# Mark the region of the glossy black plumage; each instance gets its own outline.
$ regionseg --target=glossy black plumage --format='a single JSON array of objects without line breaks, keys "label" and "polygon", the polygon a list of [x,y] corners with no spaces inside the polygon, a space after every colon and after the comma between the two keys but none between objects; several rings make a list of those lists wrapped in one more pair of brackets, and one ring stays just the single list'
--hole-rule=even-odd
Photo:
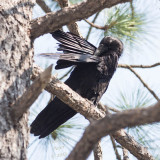
[{"label": "glossy black plumage", "polygon": [[[106,90],[109,84],[109,82],[113,75],[116,69],[118,61],[123,49],[123,45],[120,40],[110,37],[104,37],[100,43],[99,47],[97,48],[91,44],[87,41],[71,33],[66,33],[59,30],[51,33],[54,38],[60,42],[58,50],[63,52],[63,54],[60,54],[60,57],[55,68],[60,69],[72,66],[72,65],[76,65],[75,69],[72,72],[69,78],[65,82],[68,86],[78,93],[83,97],[88,99],[96,105]],[[35,136],[39,136],[42,138],[48,135],[62,124],[72,117],[76,114],[76,112],[57,98],[55,98],[52,102],[47,105],[45,109],[40,112],[40,113],[31,125],[31,133],[34,133]]]}]

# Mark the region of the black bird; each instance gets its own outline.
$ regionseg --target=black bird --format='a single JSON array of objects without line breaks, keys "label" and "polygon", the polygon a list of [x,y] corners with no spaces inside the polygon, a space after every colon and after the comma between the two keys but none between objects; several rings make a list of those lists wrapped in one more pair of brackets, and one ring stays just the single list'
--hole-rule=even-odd
[{"label": "black bird", "polygon": [[[106,90],[113,75],[116,69],[119,57],[121,56],[123,49],[123,45],[121,41],[115,38],[107,36],[102,39],[100,43],[98,49],[93,45],[87,41],[81,38],[80,37],[69,32],[66,33],[60,30],[51,33],[56,40],[60,42],[59,46],[58,51],[63,51],[54,69],[61,69],[69,67],[75,65],[76,67],[72,72],[70,76],[65,82],[67,85],[83,97],[93,102],[96,106],[100,99]],[[40,136],[40,138],[46,137],[48,135],[69,119],[74,116],[77,112],[75,111],[56,97],[55,97],[53,101],[48,104],[38,115],[31,125],[31,132],[36,136]]]}]

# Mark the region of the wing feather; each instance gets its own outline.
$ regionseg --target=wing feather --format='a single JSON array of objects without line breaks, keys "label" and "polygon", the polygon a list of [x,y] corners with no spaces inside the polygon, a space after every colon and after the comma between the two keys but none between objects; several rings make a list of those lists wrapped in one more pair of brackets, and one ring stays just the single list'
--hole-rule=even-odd
[{"label": "wing feather", "polygon": [[66,33],[60,30],[58,30],[56,31],[51,33],[54,38],[61,43],[61,46],[62,44],[64,48],[68,48],[68,49],[70,48],[74,50],[76,50],[74,51],[78,53],[76,54],[81,54],[78,52],[83,52],[83,54],[94,54],[94,53],[96,49],[96,47],[84,39],[83,39],[76,35],[72,33],[68,32],[66,32]]},{"label": "wing feather", "polygon": [[[96,47],[84,39],[76,35],[69,32],[64,32],[60,30],[58,30],[56,31],[51,33],[54,38],[58,41],[60,42],[59,45],[58,51],[62,51],[64,53],[60,54],[59,59],[57,62],[56,69],[60,69],[72,66],[73,65],[79,65],[85,63],[97,63],[99,62],[99,58],[96,56],[94,54],[96,50]],[[54,53],[53,55],[49,55],[51,58],[54,57]]]}]

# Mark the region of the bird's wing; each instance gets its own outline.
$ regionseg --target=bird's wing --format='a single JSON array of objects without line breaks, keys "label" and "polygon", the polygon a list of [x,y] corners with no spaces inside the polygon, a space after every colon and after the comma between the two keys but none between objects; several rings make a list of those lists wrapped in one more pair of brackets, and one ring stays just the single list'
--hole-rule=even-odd
[{"label": "bird's wing", "polygon": [[67,53],[59,53],[61,54],[53,53],[44,53],[39,55],[44,56],[50,58],[55,58],[59,57],[59,61],[58,59],[57,64],[55,67],[55,69],[61,69],[69,67],[73,65],[78,65],[86,63],[99,63],[100,59],[100,58],[94,55],[87,54],[83,54]]},{"label": "bird's wing", "polygon": [[54,38],[61,43],[59,45],[58,51],[63,51],[63,53],[67,53],[84,54],[89,54],[93,55],[96,49],[97,48],[86,40],[72,33],[68,32],[64,32],[60,30],[58,30],[56,31],[51,33]]},{"label": "bird's wing", "polygon": [[[84,63],[97,63],[99,62],[99,58],[93,54],[96,50],[96,47],[84,39],[76,35],[69,32],[66,33],[60,30],[58,30],[56,31],[51,33],[54,38],[58,41],[60,42],[59,45],[58,51],[62,51],[64,52],[59,54],[59,59],[57,62],[56,69],[60,69],[69,67],[73,65],[78,65]],[[48,56],[49,58],[53,58],[57,57],[57,53],[53,54],[41,54],[44,56]]]}]

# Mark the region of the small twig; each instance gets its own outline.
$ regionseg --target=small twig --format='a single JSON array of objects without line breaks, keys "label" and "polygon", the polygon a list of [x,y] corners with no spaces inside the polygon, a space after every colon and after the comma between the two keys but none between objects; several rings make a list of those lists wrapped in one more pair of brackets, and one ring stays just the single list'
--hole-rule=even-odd
[{"label": "small twig", "polygon": [[133,0],[130,0],[130,5],[132,13],[132,18],[134,18],[134,9],[133,4]]},{"label": "small twig", "polygon": [[15,122],[16,124],[19,119],[28,109],[34,102],[40,94],[45,87],[46,87],[47,83],[49,83],[51,77],[52,65],[48,67],[45,71],[40,74],[40,75],[27,90],[11,107],[11,115],[13,119]]},{"label": "small twig", "polygon": [[117,22],[115,21],[112,22],[108,25],[100,26],[93,23],[86,19],[84,19],[85,21],[93,27],[97,28],[98,29],[104,30],[105,31],[113,27]]},{"label": "small twig", "polygon": [[123,155],[123,160],[129,160],[128,154],[128,150],[126,148],[122,147]]},{"label": "small twig", "polygon": [[99,142],[95,145],[93,152],[94,152],[94,160],[102,160],[102,154],[101,141],[97,141]]},{"label": "small twig", "polygon": [[115,108],[105,105],[107,109],[112,111],[115,112],[121,112],[121,111]]},{"label": "small twig", "polygon": [[[86,40],[88,40],[92,29],[93,27],[94,26],[90,25],[86,38]],[[98,14],[97,12],[92,22],[94,24],[100,13],[99,11]]]},{"label": "small twig", "polygon": [[97,106],[98,109],[102,111],[100,112],[108,113],[108,108],[100,102],[99,102]]},{"label": "small twig", "polygon": [[36,0],[36,2],[42,9],[45,13],[53,12],[51,10],[46,4],[43,0]]},{"label": "small twig", "polygon": [[155,67],[160,66],[160,62],[159,62],[151,65],[134,65],[120,64],[117,66],[120,68],[128,68],[129,65],[131,68],[151,68]]},{"label": "small twig", "polygon": [[148,90],[153,96],[157,101],[160,101],[160,100],[154,91],[148,87],[148,86],[142,79],[138,73],[129,66],[127,68],[133,73],[134,73],[137,78],[141,81],[145,88],[146,87]]},{"label": "small twig", "polygon": [[86,19],[83,20],[85,21],[93,27],[98,28],[96,29],[107,30],[109,27],[109,25],[101,26],[95,24]]},{"label": "small twig", "polygon": [[100,101],[97,106],[98,108],[99,109],[104,112],[108,113],[108,110],[110,110],[114,112],[119,112],[121,111],[112,107],[107,106],[109,105],[103,105]]},{"label": "small twig", "polygon": [[113,149],[114,149],[117,160],[121,160],[121,157],[118,152],[114,138],[110,135],[111,143],[112,141]]}]

